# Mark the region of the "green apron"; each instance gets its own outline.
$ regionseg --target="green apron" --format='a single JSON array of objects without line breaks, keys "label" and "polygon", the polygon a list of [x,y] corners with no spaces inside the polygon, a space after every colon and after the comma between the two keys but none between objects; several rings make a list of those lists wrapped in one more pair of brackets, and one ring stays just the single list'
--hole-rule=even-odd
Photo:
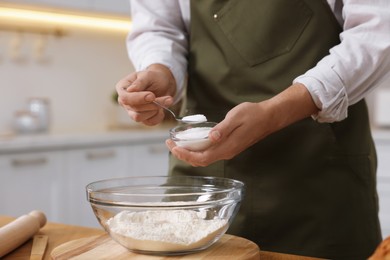
[{"label": "green apron", "polygon": [[[218,176],[241,180],[246,183],[246,194],[239,213],[228,232],[254,241],[264,250],[335,259],[366,259],[373,251],[381,239],[378,217],[378,207],[376,189],[376,155],[370,131],[367,109],[364,100],[349,107],[347,119],[337,123],[319,123],[310,118],[305,119],[271,135],[230,160],[217,162],[207,167],[194,168],[171,157],[170,172],[175,175],[195,175]],[[185,105],[186,113],[201,113],[206,115],[210,121],[220,122],[229,110],[242,102],[259,102],[278,94],[291,84],[292,80],[314,66],[323,57],[328,54],[331,47],[338,44],[341,29],[325,0],[193,0],[191,4],[191,24],[189,62],[189,80]]]}]

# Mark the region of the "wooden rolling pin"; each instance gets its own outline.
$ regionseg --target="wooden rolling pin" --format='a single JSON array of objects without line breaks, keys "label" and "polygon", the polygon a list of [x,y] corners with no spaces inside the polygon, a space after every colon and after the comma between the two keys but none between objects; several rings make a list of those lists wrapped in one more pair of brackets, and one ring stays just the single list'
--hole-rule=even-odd
[{"label": "wooden rolling pin", "polygon": [[8,224],[0,228],[0,258],[15,249],[21,245],[38,232],[46,223],[46,217],[43,212],[37,211],[33,211],[28,214],[21,216],[15,220]]}]

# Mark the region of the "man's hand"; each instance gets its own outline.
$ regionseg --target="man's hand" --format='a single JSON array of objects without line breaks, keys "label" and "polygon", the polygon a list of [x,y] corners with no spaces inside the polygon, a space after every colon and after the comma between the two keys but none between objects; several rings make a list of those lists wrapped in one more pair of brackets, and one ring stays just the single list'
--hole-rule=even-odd
[{"label": "man's hand", "polygon": [[118,94],[118,103],[126,109],[129,115],[134,121],[142,123],[146,125],[155,125],[161,122],[164,118],[164,113],[162,109],[151,102],[156,101],[168,107],[172,105],[174,96],[176,89],[176,82],[170,70],[164,66],[159,64],[149,66],[145,71],[136,72],[132,73],[121,80],[116,85],[116,90]]},{"label": "man's hand", "polygon": [[281,129],[293,123],[318,112],[318,110],[305,86],[301,84],[295,84],[276,96],[268,100],[258,103],[251,103],[247,102],[238,105],[228,112],[224,120],[214,127],[209,133],[209,137],[213,145],[204,151],[194,152],[176,146],[172,140],[167,140],[166,144],[174,156],[194,166],[206,166],[217,161],[231,159],[243,151],[272,133]]}]

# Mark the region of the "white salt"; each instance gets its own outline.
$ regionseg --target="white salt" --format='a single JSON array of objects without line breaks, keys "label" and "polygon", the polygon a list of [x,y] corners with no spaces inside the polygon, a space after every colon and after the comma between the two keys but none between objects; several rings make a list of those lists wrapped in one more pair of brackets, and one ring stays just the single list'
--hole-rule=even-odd
[{"label": "white salt", "polygon": [[183,147],[190,150],[195,151],[200,151],[205,149],[211,145],[211,142],[208,137],[210,131],[211,131],[212,127],[194,127],[196,128],[191,128],[183,131],[176,134],[175,138],[175,142],[177,146]]},{"label": "white salt", "polygon": [[183,121],[190,123],[197,123],[206,122],[207,120],[206,116],[205,116],[202,114],[194,114],[196,115],[191,115],[183,117],[182,120]]},{"label": "white salt", "polygon": [[176,134],[176,138],[182,140],[191,140],[198,139],[207,138],[209,133],[212,128],[210,127],[197,127],[195,128],[190,128]]}]

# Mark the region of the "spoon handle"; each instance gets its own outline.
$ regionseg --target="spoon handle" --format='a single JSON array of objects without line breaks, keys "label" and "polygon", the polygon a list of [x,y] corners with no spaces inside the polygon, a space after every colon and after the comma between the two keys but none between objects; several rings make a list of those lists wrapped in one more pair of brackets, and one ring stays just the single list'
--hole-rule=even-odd
[{"label": "spoon handle", "polygon": [[178,119],[173,111],[159,103],[155,101],[153,101],[153,103],[169,112],[177,121]]}]

